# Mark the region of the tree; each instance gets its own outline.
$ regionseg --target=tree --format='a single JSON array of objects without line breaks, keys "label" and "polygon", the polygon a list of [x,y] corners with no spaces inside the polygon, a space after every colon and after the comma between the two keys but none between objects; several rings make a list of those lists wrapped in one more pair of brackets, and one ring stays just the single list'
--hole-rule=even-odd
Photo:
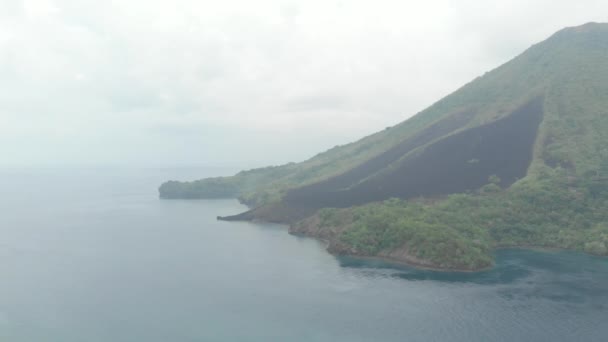
[{"label": "tree", "polygon": [[494,174],[494,175],[489,176],[488,179],[489,183],[492,184],[499,185],[501,181],[501,180],[498,176]]}]

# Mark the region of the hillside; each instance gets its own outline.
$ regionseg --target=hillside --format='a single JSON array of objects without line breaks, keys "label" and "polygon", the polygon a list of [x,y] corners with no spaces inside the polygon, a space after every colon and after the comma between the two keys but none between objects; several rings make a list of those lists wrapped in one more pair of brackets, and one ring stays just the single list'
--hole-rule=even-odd
[{"label": "hillside", "polygon": [[480,269],[492,264],[492,249],[504,246],[537,246],[576,249],[598,254],[608,254],[608,217],[603,213],[608,211],[608,63],[608,24],[589,23],[578,27],[564,29],[496,69],[483,75],[404,122],[350,144],[333,148],[304,162],[241,172],[237,175],[190,182],[167,182],[159,188],[161,198],[200,198],[237,197],[256,209],[227,219],[255,219],[292,223],[291,232],[328,239],[331,252],[367,256],[378,256],[428,267],[469,270]]}]

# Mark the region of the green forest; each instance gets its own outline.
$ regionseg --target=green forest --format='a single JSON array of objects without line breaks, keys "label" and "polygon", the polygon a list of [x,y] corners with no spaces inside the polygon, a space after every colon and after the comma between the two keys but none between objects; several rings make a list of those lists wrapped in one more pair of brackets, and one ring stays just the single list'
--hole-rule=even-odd
[{"label": "green forest", "polygon": [[384,250],[389,250],[407,243],[412,253],[419,258],[430,261],[443,268],[478,269],[492,265],[492,253],[495,248],[516,246],[572,249],[599,255],[608,255],[608,179],[594,178],[579,181],[561,168],[553,169],[548,168],[534,181],[522,180],[504,192],[492,181],[474,193],[455,194],[439,199],[424,199],[413,201],[394,199],[347,209],[324,209],[319,212],[320,226],[327,230],[337,226],[352,226],[338,237],[343,242],[353,247],[363,255],[373,256]]}]

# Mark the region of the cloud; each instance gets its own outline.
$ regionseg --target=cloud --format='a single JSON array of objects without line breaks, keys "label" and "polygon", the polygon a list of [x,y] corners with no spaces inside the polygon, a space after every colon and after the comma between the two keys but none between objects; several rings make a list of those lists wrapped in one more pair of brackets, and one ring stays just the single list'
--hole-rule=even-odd
[{"label": "cloud", "polygon": [[0,0],[0,88],[0,143],[1,163],[195,163],[243,160],[261,164],[300,160],[337,144],[343,144],[406,119],[478,75],[501,64],[562,27],[581,24],[588,21],[607,21],[608,4],[599,0],[523,2],[429,0],[424,2],[382,1],[372,4],[368,1],[162,1],[30,0],[24,1]]}]

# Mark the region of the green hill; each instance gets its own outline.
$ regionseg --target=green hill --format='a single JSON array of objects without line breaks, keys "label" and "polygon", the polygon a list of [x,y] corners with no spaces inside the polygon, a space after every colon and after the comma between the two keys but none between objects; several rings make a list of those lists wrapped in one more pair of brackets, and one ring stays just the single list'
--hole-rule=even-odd
[{"label": "green hill", "polygon": [[200,198],[237,197],[255,209],[227,219],[257,219],[290,223],[292,232],[328,239],[331,252],[367,256],[376,256],[434,268],[472,270],[491,266],[493,249],[505,246],[545,247],[575,249],[603,255],[608,253],[608,129],[608,24],[591,23],[576,27],[563,29],[500,67],[479,77],[408,120],[350,144],[336,147],[303,162],[240,172],[234,176],[187,182],[167,182],[159,188],[161,198]]}]

